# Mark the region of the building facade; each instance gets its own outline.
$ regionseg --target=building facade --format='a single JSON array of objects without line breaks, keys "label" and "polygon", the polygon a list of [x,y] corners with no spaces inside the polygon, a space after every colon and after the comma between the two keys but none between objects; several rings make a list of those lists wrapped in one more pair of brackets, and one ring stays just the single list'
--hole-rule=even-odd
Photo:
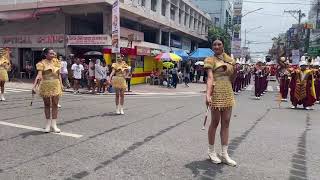
[{"label": "building facade", "polygon": [[320,13],[320,1],[318,0],[313,0],[312,3],[312,5],[309,12],[308,21],[311,25],[312,23],[312,29],[310,35],[309,43],[308,54],[309,54],[313,56],[320,56]]},{"label": "building facade", "polygon": [[210,14],[211,20],[212,20],[212,24],[217,27],[220,27],[227,30],[231,36],[232,34],[232,28],[233,8],[233,1],[229,0],[192,0],[192,2],[196,4],[198,6],[204,11]]},{"label": "building facade", "polygon": [[[12,60],[22,72],[27,63],[34,65],[41,59],[41,50],[45,47],[52,47],[59,53],[66,56],[71,53],[81,57],[86,51],[99,51],[104,53],[104,57],[109,65],[113,56],[111,52],[111,31],[112,5],[116,0],[75,0],[71,1],[59,0],[16,0],[15,3],[11,1],[4,2],[0,2],[0,47],[9,47],[11,51]],[[143,83],[147,75],[153,70],[162,66],[153,59],[160,52],[168,52],[173,50],[182,49],[189,52],[196,48],[199,43],[207,40],[208,27],[210,23],[210,16],[202,11],[187,0],[120,0],[120,24],[121,28],[120,33],[121,38],[120,41],[121,53],[124,54],[130,63],[135,68],[133,83]]]}]

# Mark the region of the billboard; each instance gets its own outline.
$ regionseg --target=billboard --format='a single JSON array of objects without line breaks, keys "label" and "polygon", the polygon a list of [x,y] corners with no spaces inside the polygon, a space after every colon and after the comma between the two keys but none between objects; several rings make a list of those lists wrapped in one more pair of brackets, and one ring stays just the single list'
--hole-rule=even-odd
[{"label": "billboard", "polygon": [[235,58],[240,58],[241,56],[241,39],[239,38],[233,38],[232,40],[231,55],[232,53]]},{"label": "billboard", "polygon": [[116,0],[113,5],[112,10],[112,53],[120,53],[120,15],[119,0]]}]

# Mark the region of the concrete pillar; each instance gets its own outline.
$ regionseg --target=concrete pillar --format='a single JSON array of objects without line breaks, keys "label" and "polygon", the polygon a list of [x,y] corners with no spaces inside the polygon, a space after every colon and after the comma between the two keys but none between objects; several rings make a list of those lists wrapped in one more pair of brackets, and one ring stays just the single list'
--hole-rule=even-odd
[{"label": "concrete pillar", "polygon": [[157,6],[156,10],[157,8],[157,12],[160,16],[161,15],[162,7],[162,0],[158,0],[157,2]]},{"label": "concrete pillar", "polygon": [[145,0],[145,9],[148,11],[152,10],[151,9],[151,0]]},{"label": "concrete pillar", "polygon": [[158,36],[157,35],[157,40],[158,44],[162,45],[161,44],[162,38],[162,31],[160,28],[157,34]]},{"label": "concrete pillar", "polygon": [[169,30],[168,37],[169,35],[168,39],[169,43],[168,41],[168,45],[171,49],[171,32]]},{"label": "concrete pillar", "polygon": [[166,16],[169,20],[170,18],[170,13],[171,3],[167,1],[166,2]]}]

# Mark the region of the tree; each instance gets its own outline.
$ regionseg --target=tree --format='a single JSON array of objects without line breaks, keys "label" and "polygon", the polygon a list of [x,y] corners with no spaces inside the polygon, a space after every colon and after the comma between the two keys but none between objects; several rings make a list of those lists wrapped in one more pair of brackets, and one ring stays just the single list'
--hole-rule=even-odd
[{"label": "tree", "polygon": [[219,27],[210,26],[208,33],[208,43],[211,48],[212,46],[212,42],[217,39],[223,40],[224,42],[224,46],[226,53],[230,54],[231,52],[231,38],[229,34],[223,29]]}]

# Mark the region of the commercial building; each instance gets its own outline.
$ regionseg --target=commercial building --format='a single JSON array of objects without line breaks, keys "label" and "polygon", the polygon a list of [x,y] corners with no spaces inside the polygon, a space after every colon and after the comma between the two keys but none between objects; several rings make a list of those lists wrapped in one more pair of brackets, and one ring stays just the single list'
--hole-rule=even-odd
[{"label": "commercial building", "polygon": [[314,56],[320,56],[320,18],[319,14],[320,10],[320,1],[318,0],[314,0],[310,2],[312,2],[312,5],[309,12],[309,16],[308,22],[312,25],[312,29],[310,35],[309,43],[308,54]]},{"label": "commercial building", "polygon": [[[35,65],[40,59],[41,51],[44,47],[51,47],[61,54],[66,55],[72,53],[78,56],[83,56],[84,53],[91,50],[103,52],[106,61],[110,64],[113,56],[111,53],[111,33],[112,5],[116,0],[74,0],[70,1],[60,0],[16,0],[14,1],[0,2],[0,47],[7,47],[11,48],[11,59],[18,67],[22,71],[28,61],[31,65]],[[196,48],[199,43],[207,40],[208,27],[210,23],[210,16],[202,11],[187,0],[120,0],[120,24],[121,28],[120,33],[121,39],[120,41],[121,53],[125,55],[129,62],[134,68],[133,83],[143,83],[145,80],[145,76],[149,75],[151,71],[162,66],[153,59],[160,52],[168,52],[172,50],[182,49],[189,52]]]},{"label": "commercial building", "polygon": [[226,29],[229,34],[232,35],[232,27],[233,9],[233,5],[232,0],[192,0],[192,2],[199,6],[201,9],[210,14],[213,25],[217,27],[222,27],[220,28]]}]

